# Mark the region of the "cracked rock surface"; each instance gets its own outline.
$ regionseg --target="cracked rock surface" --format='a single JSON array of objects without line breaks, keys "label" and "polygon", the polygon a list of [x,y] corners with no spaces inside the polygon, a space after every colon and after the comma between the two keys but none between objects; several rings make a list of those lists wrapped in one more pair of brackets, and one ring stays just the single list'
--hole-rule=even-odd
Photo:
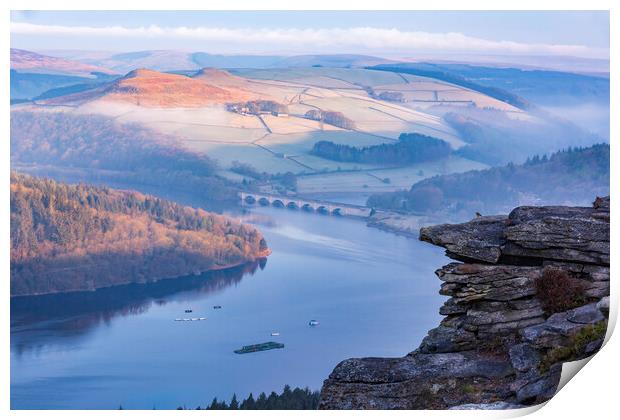
[{"label": "cracked rock surface", "polygon": [[[400,358],[367,358],[349,359],[339,363],[325,381],[321,391],[320,409],[508,409],[537,404],[552,398],[557,388],[563,363],[593,355],[603,343],[609,308],[609,197],[597,198],[592,207],[518,207],[506,216],[479,217],[467,223],[426,227],[420,230],[420,239],[445,248],[447,256],[459,260],[435,271],[442,283],[440,293],[449,297],[439,311],[444,317],[439,326],[430,331],[416,350]],[[563,271],[583,287],[580,305],[559,313],[546,313],[537,289],[537,283],[547,268]]]}]

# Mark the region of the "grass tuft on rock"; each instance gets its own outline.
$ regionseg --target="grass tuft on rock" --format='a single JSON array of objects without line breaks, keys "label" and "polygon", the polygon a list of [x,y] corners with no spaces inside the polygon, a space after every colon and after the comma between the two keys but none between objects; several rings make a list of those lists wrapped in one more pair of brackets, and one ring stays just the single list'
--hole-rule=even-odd
[{"label": "grass tuft on rock", "polygon": [[600,321],[600,322],[586,326],[574,334],[571,338],[571,344],[568,346],[562,346],[553,348],[543,357],[539,366],[539,370],[542,374],[548,372],[552,365],[557,363],[578,360],[586,356],[585,349],[589,343],[602,339],[606,335],[607,321]]}]

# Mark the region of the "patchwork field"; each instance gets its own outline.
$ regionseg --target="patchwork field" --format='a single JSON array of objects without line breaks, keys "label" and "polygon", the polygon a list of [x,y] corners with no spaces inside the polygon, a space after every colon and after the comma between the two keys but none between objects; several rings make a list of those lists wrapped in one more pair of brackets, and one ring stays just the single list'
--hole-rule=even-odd
[{"label": "patchwork field", "polygon": [[462,158],[453,156],[446,159],[433,162],[428,162],[399,168],[383,169],[373,169],[351,172],[329,173],[300,176],[298,180],[298,194],[313,194],[336,193],[345,191],[367,193],[385,192],[410,188],[412,184],[426,178],[437,175],[474,170],[485,169],[487,165]]},{"label": "patchwork field", "polygon": [[346,89],[351,93],[366,94],[368,88],[372,88],[376,96],[386,92],[397,92],[403,95],[403,106],[407,107],[423,109],[440,106],[452,106],[462,104],[466,104],[478,107],[489,107],[506,111],[522,113],[520,110],[506,103],[463,87],[430,78],[407,74],[363,69],[323,68],[305,68],[303,69],[284,69],[280,70],[266,69],[236,70],[235,74],[255,79],[277,80],[281,82],[291,82],[308,85],[341,90]]},{"label": "patchwork field", "polygon": [[404,82],[403,77],[395,73],[353,68],[313,67],[309,68],[262,69],[251,69],[235,70],[231,72],[245,78],[283,81],[328,88],[347,87],[359,89],[363,86],[371,86]]},{"label": "patchwork field", "polygon": [[[185,98],[171,98],[171,106],[160,106],[146,95],[147,101],[141,96],[141,91],[132,91],[130,98],[124,98],[118,89],[101,89],[71,97],[55,99],[53,103],[40,103],[27,106],[34,109],[83,114],[104,114],[123,124],[139,124],[176,138],[183,147],[218,159],[221,175],[234,179],[240,177],[229,170],[234,161],[249,163],[260,172],[279,173],[290,171],[298,175],[300,192],[314,193],[355,190],[372,191],[392,190],[407,187],[419,179],[441,173],[458,172],[481,166],[465,159],[450,158],[443,161],[397,169],[328,160],[309,154],[314,144],[322,140],[359,147],[364,147],[396,141],[402,132],[415,132],[443,139],[456,150],[465,144],[457,133],[440,116],[455,106],[490,107],[518,116],[527,114],[507,104],[471,90],[432,79],[410,75],[355,68],[313,68],[223,71],[215,69],[204,69],[192,77],[163,75],[150,71],[131,72],[124,80],[115,82],[115,86],[138,86],[147,95],[162,88],[150,86],[149,80],[163,80],[184,94]],[[287,113],[255,113],[228,109],[231,102],[218,97],[272,101],[286,107]],[[351,129],[345,129],[307,118],[305,114],[312,110],[340,113],[354,125]],[[218,92],[217,98],[201,98],[201,93],[211,91]]]}]

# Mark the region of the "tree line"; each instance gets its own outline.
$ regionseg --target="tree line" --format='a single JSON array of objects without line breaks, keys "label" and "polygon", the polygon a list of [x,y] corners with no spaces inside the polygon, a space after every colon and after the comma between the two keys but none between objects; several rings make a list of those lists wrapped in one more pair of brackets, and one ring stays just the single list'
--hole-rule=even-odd
[{"label": "tree line", "polygon": [[[271,392],[268,396],[262,391],[256,399],[251,392],[249,396],[241,401],[238,400],[235,393],[228,404],[225,400],[220,401],[214,398],[210,404],[204,407],[198,406],[196,410],[295,410],[311,410],[318,409],[319,395],[319,391],[310,391],[307,387],[303,389],[297,387],[293,390],[289,385],[285,385],[283,391],[279,394]],[[184,407],[178,407],[179,411],[185,409]]]},{"label": "tree line", "polygon": [[234,112],[244,112],[255,115],[259,115],[263,113],[288,113],[288,108],[286,105],[270,100],[254,100],[252,101],[243,102],[237,103],[232,103],[227,105],[227,110]]},{"label": "tree line", "polygon": [[416,133],[402,133],[399,137],[397,142],[362,147],[358,147],[335,143],[330,141],[320,141],[314,144],[311,154],[330,160],[345,162],[367,163],[383,165],[403,165],[438,159],[449,156],[451,152],[451,146],[443,140],[437,138]]},{"label": "tree line", "polygon": [[548,155],[534,155],[521,165],[509,164],[484,170],[476,170],[463,173],[436,176],[416,183],[408,190],[371,195],[366,203],[369,207],[409,212],[428,213],[440,211],[448,211],[470,219],[475,212],[491,214],[509,209],[522,204],[588,204],[596,195],[603,196],[609,194],[610,172],[610,144],[597,144],[590,147],[570,148]]},{"label": "tree line", "polygon": [[342,112],[336,111],[326,111],[315,109],[313,109],[308,111],[304,114],[305,118],[324,122],[333,126],[349,130],[355,129],[355,125],[354,121],[345,116]]},{"label": "tree line", "polygon": [[287,190],[293,191],[297,191],[297,177],[294,173],[289,171],[282,173],[279,172],[274,174],[259,171],[252,165],[248,163],[237,161],[233,161],[231,165],[231,171],[240,175],[251,178],[252,180],[243,179],[243,185],[247,188],[253,189],[253,181],[257,181],[262,183],[267,182],[273,182],[284,188],[283,193]]}]

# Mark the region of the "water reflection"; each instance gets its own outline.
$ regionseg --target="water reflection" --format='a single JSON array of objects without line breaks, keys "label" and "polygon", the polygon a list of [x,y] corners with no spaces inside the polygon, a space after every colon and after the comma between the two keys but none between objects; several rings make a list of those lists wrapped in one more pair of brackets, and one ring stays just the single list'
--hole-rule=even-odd
[{"label": "water reflection", "polygon": [[[144,285],[138,284],[86,293],[13,300],[11,338],[11,407],[15,409],[111,409],[122,405],[127,409],[171,408],[202,405],[214,399],[282,390],[284,384],[318,389],[337,363],[347,358],[372,355],[388,357],[401,356],[417,346],[428,330],[439,322],[438,308],[444,300],[437,292],[438,284],[432,271],[446,262],[442,249],[370,228],[357,220],[261,207],[234,215],[260,228],[273,252],[265,271],[257,264],[223,272]],[[281,333],[278,340],[286,345],[285,349],[240,357],[232,351],[244,345],[273,340],[273,331]],[[193,309],[192,317],[207,317],[206,322],[173,322],[189,308]],[[309,319],[321,320],[320,328],[308,327]]]},{"label": "water reflection", "polygon": [[124,285],[100,289],[93,292],[77,292],[12,298],[10,307],[11,317],[11,347],[17,356],[28,351],[35,351],[49,344],[60,343],[66,344],[68,339],[78,340],[100,324],[108,324],[113,318],[139,314],[148,311],[153,305],[162,306],[171,302],[203,299],[207,295],[212,294],[239,283],[247,275],[253,275],[258,269],[262,270],[266,267],[267,259],[262,259],[237,267],[195,275],[149,283]]}]

